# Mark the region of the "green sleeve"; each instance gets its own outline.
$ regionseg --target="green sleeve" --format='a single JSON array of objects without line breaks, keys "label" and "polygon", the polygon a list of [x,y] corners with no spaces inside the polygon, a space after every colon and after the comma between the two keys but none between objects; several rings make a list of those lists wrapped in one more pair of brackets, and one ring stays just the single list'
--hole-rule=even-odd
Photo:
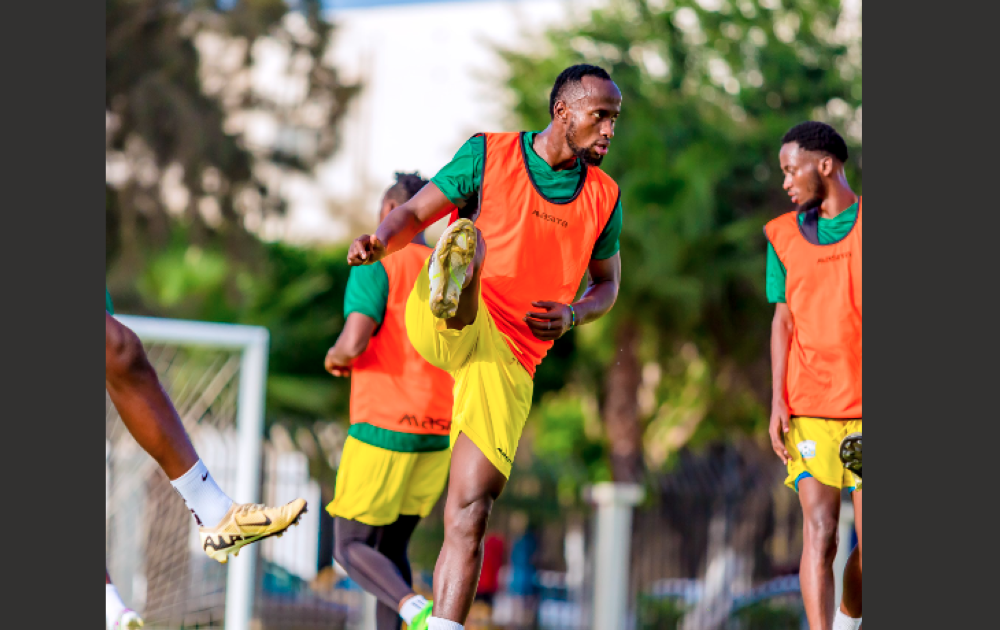
[{"label": "green sleeve", "polygon": [[601,235],[598,239],[593,251],[592,258],[596,260],[606,260],[612,257],[620,251],[620,239],[623,223],[623,212],[620,199],[619,199],[611,216]]},{"label": "green sleeve", "polygon": [[106,312],[109,314],[114,315],[114,308],[112,300],[109,291],[106,286]]},{"label": "green sleeve", "polygon": [[354,313],[358,313],[368,316],[381,325],[384,320],[389,291],[388,277],[382,262],[373,265],[353,267],[347,285],[345,297],[344,312],[345,318]]},{"label": "green sleeve", "polygon": [[769,302],[773,304],[786,303],[786,280],[787,272],[785,267],[777,255],[775,250],[769,241],[768,245],[766,279],[766,291]]},{"label": "green sleeve", "polygon": [[486,140],[484,135],[478,135],[467,141],[456,154],[450,163],[446,166],[431,180],[451,202],[462,209],[468,200],[478,196],[484,168],[486,149]]}]

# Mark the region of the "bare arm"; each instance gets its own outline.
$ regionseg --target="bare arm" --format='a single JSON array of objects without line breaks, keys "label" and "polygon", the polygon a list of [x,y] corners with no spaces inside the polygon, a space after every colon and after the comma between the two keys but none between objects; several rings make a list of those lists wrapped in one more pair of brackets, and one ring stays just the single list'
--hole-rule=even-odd
[{"label": "bare arm", "polygon": [[561,337],[573,327],[573,310],[576,315],[576,327],[596,321],[610,312],[617,300],[621,281],[621,264],[620,253],[616,253],[613,257],[605,260],[591,259],[589,266],[589,278],[588,287],[579,301],[572,305],[572,309],[567,305],[545,301],[532,303],[537,308],[544,308],[546,312],[533,312],[526,315],[525,320],[535,337],[545,341],[553,341]]},{"label": "bare arm", "polygon": [[408,201],[394,209],[380,225],[375,235],[363,235],[354,241],[349,250],[348,261],[351,266],[370,265],[403,248],[430,224],[442,217],[453,205],[434,183],[430,183]]},{"label": "bare arm", "polygon": [[325,369],[333,375],[345,377],[350,375],[351,367],[358,357],[365,352],[378,324],[369,316],[358,313],[352,313],[348,316],[345,326],[336,343],[328,352],[325,362]]},{"label": "bare arm", "polygon": [[773,449],[786,465],[789,460],[789,455],[784,443],[784,435],[790,431],[790,419],[786,396],[786,386],[789,350],[794,329],[794,320],[787,304],[777,304],[772,326],[771,349],[773,384],[772,407],[770,433]]}]

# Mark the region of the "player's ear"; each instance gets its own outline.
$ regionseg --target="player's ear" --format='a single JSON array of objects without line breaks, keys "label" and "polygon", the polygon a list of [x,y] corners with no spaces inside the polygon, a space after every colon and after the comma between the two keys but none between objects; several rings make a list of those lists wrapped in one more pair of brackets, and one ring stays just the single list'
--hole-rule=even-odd
[{"label": "player's ear", "polygon": [[554,106],[553,115],[554,113],[554,119],[560,119],[564,121],[568,120],[569,114],[569,108],[564,100],[557,100]]},{"label": "player's ear", "polygon": [[825,177],[829,177],[833,174],[834,170],[834,161],[832,157],[828,156],[825,156],[820,159],[819,165],[819,171],[821,175]]}]

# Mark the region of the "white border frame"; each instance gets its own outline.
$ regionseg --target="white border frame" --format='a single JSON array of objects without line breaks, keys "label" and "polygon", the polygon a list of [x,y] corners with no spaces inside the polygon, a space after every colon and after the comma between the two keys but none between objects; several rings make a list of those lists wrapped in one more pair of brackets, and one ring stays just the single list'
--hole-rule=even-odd
[{"label": "white border frame", "polygon": [[[212,323],[122,315],[115,318],[131,329],[145,342],[182,344],[215,348],[236,349],[242,351],[237,412],[238,453],[237,458],[237,474],[233,497],[239,503],[259,503],[261,494],[261,471],[266,381],[270,336],[268,330],[262,327]],[[225,611],[225,630],[247,630],[250,626],[253,613],[254,585],[260,545],[253,545],[243,550],[241,558],[229,561]]]}]

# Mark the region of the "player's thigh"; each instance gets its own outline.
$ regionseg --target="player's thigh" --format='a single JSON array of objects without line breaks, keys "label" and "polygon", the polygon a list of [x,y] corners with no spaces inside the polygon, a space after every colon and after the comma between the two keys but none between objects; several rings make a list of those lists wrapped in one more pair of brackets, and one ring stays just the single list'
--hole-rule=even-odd
[{"label": "player's thigh", "polygon": [[406,491],[409,474],[416,462],[416,454],[395,452],[370,445],[348,436],[338,473],[334,501],[326,508],[332,516],[355,521],[376,527],[388,525],[396,520]]},{"label": "player's thigh", "polygon": [[505,477],[509,478],[518,449],[521,436],[530,411],[533,392],[533,380],[517,360],[504,339],[489,319],[490,327],[481,337],[472,360],[455,374],[455,402],[451,442],[456,443],[458,436],[464,433]]},{"label": "player's thigh", "polygon": [[[461,368],[470,358],[476,346],[482,327],[478,321],[460,331],[448,329],[446,321],[436,318],[430,310],[430,282],[426,264],[417,279],[408,299],[405,313],[407,334],[412,345],[427,362],[434,366],[451,373]],[[480,303],[480,312],[485,312],[485,305]]]}]

